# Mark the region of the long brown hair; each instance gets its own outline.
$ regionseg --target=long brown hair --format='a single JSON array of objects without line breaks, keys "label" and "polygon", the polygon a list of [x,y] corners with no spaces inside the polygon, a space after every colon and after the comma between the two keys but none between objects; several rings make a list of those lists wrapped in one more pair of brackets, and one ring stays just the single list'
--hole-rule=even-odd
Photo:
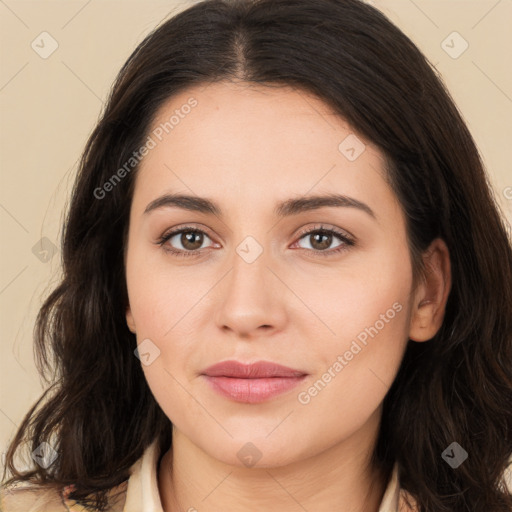
[{"label": "long brown hair", "polygon": [[[14,476],[6,482],[25,481],[58,488],[73,483],[77,488],[71,496],[104,511],[107,506],[106,491],[127,479],[130,467],[156,438],[162,449],[171,445],[171,424],[153,397],[134,352],[136,339],[126,326],[125,311],[128,303],[123,260],[136,167],[101,198],[97,192],[146,140],[151,122],[163,101],[195,84],[234,79],[274,87],[286,85],[315,94],[382,150],[388,160],[387,176],[406,215],[408,240],[415,273],[421,274],[420,255],[435,237],[442,237],[450,250],[453,282],[442,327],[433,339],[422,344],[410,341],[398,374],[385,399],[381,428],[373,461],[388,468],[397,463],[402,487],[416,499],[422,512],[511,511],[512,499],[501,479],[512,451],[512,249],[474,141],[439,77],[415,45],[378,10],[358,0],[202,0],[164,23],[143,40],[119,72],[101,118],[85,146],[64,228],[63,245],[63,279],[40,308],[35,330],[38,370],[47,378],[48,390],[26,415],[7,452],[6,465]],[[56,463],[45,469],[37,465],[23,473],[14,468],[14,454],[26,439],[34,450],[45,440],[60,453]],[[466,461],[454,470],[440,455],[454,441],[469,454]]]}]

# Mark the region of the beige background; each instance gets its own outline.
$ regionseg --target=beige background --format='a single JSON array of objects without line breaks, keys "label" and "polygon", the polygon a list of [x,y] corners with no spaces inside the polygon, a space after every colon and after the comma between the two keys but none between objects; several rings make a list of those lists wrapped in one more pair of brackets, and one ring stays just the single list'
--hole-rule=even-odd
[{"label": "beige background", "polygon": [[[42,392],[41,383],[33,362],[32,331],[36,314],[43,298],[56,283],[60,272],[60,225],[81,150],[98,117],[109,88],[118,70],[139,42],[165,17],[191,3],[172,1],[22,1],[6,0],[0,2],[1,69],[0,74],[1,154],[0,226],[2,240],[0,274],[1,341],[0,450],[2,455],[24,414]],[[440,72],[473,133],[485,161],[498,202],[509,222],[512,218],[512,175],[510,159],[512,140],[512,74],[509,55],[512,47],[512,0],[376,0],[371,2],[391,18],[424,52]],[[44,236],[58,249],[54,255],[33,249]],[[40,53],[51,48],[49,36],[39,36],[47,31],[59,46],[49,57],[43,58],[31,47],[32,41]],[[465,46],[464,40],[469,45],[466,51],[454,58]]]}]

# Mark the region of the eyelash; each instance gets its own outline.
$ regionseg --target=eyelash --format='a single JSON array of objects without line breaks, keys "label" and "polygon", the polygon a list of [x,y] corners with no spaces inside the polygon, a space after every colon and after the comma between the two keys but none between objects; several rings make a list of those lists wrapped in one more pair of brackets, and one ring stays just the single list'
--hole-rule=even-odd
[{"label": "eyelash", "polygon": [[[302,231],[299,235],[298,241],[308,235],[315,234],[332,234],[339,238],[343,243],[333,249],[324,250],[304,249],[311,252],[322,257],[327,257],[332,256],[346,250],[355,245],[355,240],[346,234],[333,228],[326,228],[322,225]],[[163,235],[155,242],[162,247],[164,251],[172,254],[178,257],[191,257],[198,256],[201,250],[186,251],[175,249],[168,245],[166,246],[166,242],[176,235],[186,232],[202,233],[210,238],[208,234],[204,231],[195,227],[189,226],[184,226]]]}]

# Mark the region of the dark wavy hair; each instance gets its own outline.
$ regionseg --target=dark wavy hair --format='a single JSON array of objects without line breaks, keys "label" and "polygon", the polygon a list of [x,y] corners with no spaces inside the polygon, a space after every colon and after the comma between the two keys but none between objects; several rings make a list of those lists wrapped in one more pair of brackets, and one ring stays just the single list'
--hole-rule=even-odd
[{"label": "dark wavy hair", "polygon": [[[85,146],[64,227],[62,252],[63,278],[41,306],[34,329],[37,366],[49,387],[26,415],[7,452],[6,465],[13,476],[5,483],[25,481],[56,488],[76,484],[71,497],[102,511],[109,505],[107,491],[127,480],[131,466],[154,439],[163,450],[172,443],[172,425],[152,395],[134,351],[137,339],[128,329],[125,316],[128,300],[123,260],[136,170],[129,173],[101,200],[95,194],[145,141],[155,115],[166,99],[196,84],[235,80],[272,87],[287,86],[316,95],[382,151],[386,158],[386,176],[406,214],[408,243],[416,282],[424,273],[420,256],[437,236],[449,247],[453,282],[443,323],[435,337],[424,343],[409,342],[396,379],[385,398],[380,432],[373,460],[388,470],[397,462],[401,486],[415,498],[422,512],[511,511],[512,498],[502,478],[512,450],[512,250],[502,214],[494,199],[478,150],[461,116],[435,70],[414,44],[378,10],[358,0],[203,0],[170,18],[145,38],[122,67],[99,121]],[[60,453],[56,463],[45,469],[37,465],[21,473],[14,466],[14,454],[25,440],[34,450],[45,440]],[[466,462],[453,470],[440,455],[455,440],[470,454]]]}]

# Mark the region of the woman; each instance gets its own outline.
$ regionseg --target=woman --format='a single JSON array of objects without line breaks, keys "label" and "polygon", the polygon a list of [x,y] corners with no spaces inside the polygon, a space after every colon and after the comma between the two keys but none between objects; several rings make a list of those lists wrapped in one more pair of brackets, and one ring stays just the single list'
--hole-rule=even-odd
[{"label": "woman", "polygon": [[[512,499],[506,480],[512,449],[512,250],[473,140],[450,97],[418,48],[377,10],[357,0],[205,1],[194,5],[163,24],[141,43],[119,73],[102,117],[84,149],[63,239],[64,280],[42,306],[37,322],[37,342],[42,370],[55,358],[58,378],[26,416],[7,453],[7,466],[14,476],[3,487],[4,510],[243,511],[511,511]],[[24,440],[29,440],[34,461],[33,469],[22,473],[14,467],[13,456]],[[33,490],[6,486],[24,481],[39,485]]]}]

